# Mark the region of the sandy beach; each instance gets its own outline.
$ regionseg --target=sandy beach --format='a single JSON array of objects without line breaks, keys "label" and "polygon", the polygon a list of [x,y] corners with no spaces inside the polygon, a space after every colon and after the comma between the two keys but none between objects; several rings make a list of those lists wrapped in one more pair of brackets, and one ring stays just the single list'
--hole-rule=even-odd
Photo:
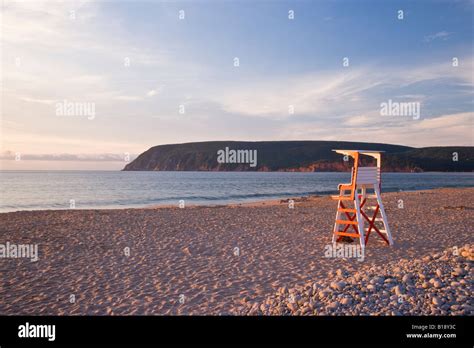
[{"label": "sandy beach", "polygon": [[[376,234],[371,235],[364,261],[324,257],[325,246],[330,244],[336,205],[328,196],[295,199],[295,208],[290,210],[285,200],[259,203],[209,207],[199,206],[146,208],[142,209],[27,211],[0,214],[0,243],[38,244],[39,261],[24,258],[0,258],[0,314],[5,315],[170,315],[174,314],[197,315],[249,314],[244,308],[254,307],[282,288],[291,288],[305,283],[322,281],[337,270],[348,277],[361,269],[395,264],[434,255],[452,247],[473,244],[474,188],[384,193],[383,198],[395,244],[388,248]],[[469,260],[462,291],[472,290],[472,274]],[[418,263],[410,271],[416,276]]]}]

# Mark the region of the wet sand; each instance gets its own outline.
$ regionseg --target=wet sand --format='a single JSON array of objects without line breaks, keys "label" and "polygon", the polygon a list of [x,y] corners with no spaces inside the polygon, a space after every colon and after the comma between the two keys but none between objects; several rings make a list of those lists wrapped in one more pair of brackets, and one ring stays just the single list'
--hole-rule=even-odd
[{"label": "wet sand", "polygon": [[[245,301],[262,301],[281,287],[290,287],[309,281],[321,280],[332,270],[341,269],[353,272],[366,265],[381,265],[440,252],[447,248],[473,243],[474,188],[384,193],[383,198],[395,245],[388,248],[376,234],[371,235],[363,263],[353,259],[325,258],[325,246],[330,243],[336,207],[336,202],[325,196],[295,201],[295,208],[290,210],[285,200],[260,203],[209,207],[197,206],[182,209],[175,207],[103,210],[26,211],[0,214],[0,243],[38,244],[39,260],[33,263],[28,259],[0,258],[0,314],[63,315],[131,315],[159,315],[174,314],[219,315],[231,314]],[[398,207],[399,199],[403,199],[403,208]]]}]

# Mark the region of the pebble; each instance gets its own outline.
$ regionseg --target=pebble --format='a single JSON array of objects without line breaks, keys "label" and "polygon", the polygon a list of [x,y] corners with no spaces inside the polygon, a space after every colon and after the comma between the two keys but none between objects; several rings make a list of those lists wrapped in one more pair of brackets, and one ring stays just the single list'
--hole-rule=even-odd
[{"label": "pebble", "polygon": [[452,275],[457,276],[462,276],[467,272],[462,268],[458,267],[453,270]]},{"label": "pebble", "polygon": [[332,292],[327,289],[323,289],[325,290],[321,290],[318,294],[320,298],[324,298],[328,296],[328,295]]},{"label": "pebble", "polygon": [[402,282],[405,283],[411,283],[412,281],[412,274],[408,273],[409,274],[405,274],[402,278]]},{"label": "pebble", "polygon": [[394,291],[396,295],[399,295],[404,294],[403,288],[399,285],[397,285],[392,289],[393,293]]},{"label": "pebble", "polygon": [[346,282],[342,281],[338,281],[336,282],[332,282],[330,285],[331,288],[335,290],[343,290],[346,285]]},{"label": "pebble", "polygon": [[352,303],[352,299],[348,297],[346,297],[342,299],[341,304],[344,305],[351,305]]},{"label": "pebble", "polygon": [[298,307],[295,303],[291,303],[291,302],[287,304],[288,309],[290,309],[291,311],[295,311],[299,308]]},{"label": "pebble", "polygon": [[[474,308],[469,302],[472,295],[472,284],[467,274],[473,271],[469,261],[474,258],[474,244],[459,248],[459,256],[454,255],[451,249],[433,256],[426,256],[421,259],[405,260],[381,266],[363,266],[355,273],[341,268],[316,281],[314,280],[289,288],[281,287],[271,296],[259,303],[253,303],[240,300],[243,305],[235,307],[238,314],[257,315],[356,315],[474,315]],[[351,275],[343,281],[340,277]],[[290,297],[296,302],[288,301]]]}]

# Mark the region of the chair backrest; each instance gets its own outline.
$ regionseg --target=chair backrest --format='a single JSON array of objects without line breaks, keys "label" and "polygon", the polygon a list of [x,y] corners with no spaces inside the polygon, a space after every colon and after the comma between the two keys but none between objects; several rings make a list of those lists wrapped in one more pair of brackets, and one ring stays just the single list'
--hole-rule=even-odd
[{"label": "chair backrest", "polygon": [[358,167],[357,170],[356,184],[379,184],[380,182],[380,169],[377,167]]}]

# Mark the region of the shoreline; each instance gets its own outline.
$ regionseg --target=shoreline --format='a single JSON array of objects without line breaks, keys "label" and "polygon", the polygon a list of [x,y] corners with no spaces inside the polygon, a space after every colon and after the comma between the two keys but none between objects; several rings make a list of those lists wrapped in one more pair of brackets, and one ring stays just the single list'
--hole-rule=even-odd
[{"label": "shoreline", "polygon": [[[337,190],[332,193],[315,194],[300,196],[284,196],[276,198],[258,200],[247,200],[239,202],[219,203],[185,203],[185,208],[196,208],[200,207],[215,208],[229,207],[248,206],[254,207],[263,206],[271,206],[283,204],[287,204],[289,199],[294,200],[295,205],[303,203],[309,203],[317,199],[337,194]],[[174,204],[167,203],[159,204],[149,204],[119,207],[120,206],[106,207],[108,206],[100,207],[70,208],[59,209],[55,208],[20,210],[16,210],[0,212],[0,214],[5,214],[23,212],[54,211],[67,211],[71,210],[80,211],[93,211],[97,210],[101,211],[116,210],[124,210],[133,209],[137,210],[142,209],[169,209],[173,208],[180,209],[178,203]],[[474,186],[461,186],[459,187],[441,187],[429,189],[396,191],[383,191],[382,195],[389,193],[409,193],[431,191],[439,190],[464,189],[474,188]]]}]

